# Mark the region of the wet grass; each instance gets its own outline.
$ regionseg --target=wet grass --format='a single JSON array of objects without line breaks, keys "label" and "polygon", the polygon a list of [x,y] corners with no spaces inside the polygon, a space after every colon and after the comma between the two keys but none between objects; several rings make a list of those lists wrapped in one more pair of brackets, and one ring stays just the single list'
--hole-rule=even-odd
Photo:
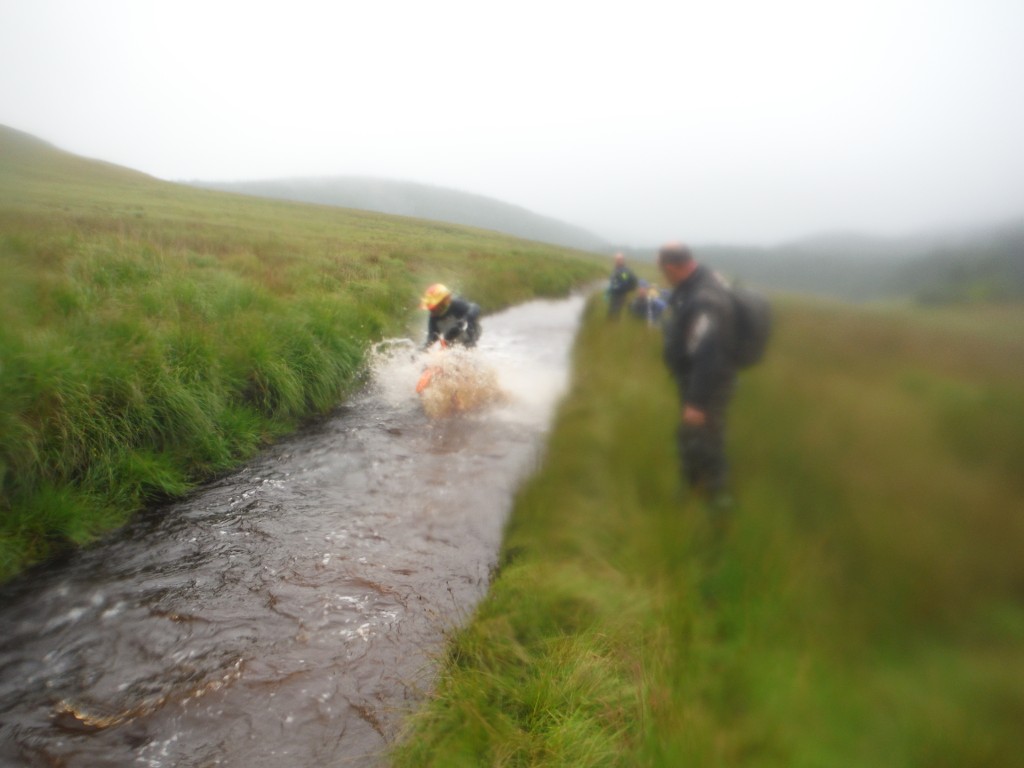
[{"label": "wet grass", "polygon": [[268,201],[190,189],[70,155],[0,127],[0,436],[0,580],[70,544],[82,544],[119,525],[143,504],[183,493],[200,480],[233,467],[263,445],[312,416],[329,410],[359,383],[366,344],[387,335],[424,334],[424,320],[416,306],[419,294],[429,282],[445,281],[491,312],[533,296],[556,296],[605,273],[604,260],[568,250],[461,227],[332,208]]},{"label": "wet grass", "polygon": [[1018,307],[929,310],[855,308],[784,301],[769,360],[743,376],[733,414],[730,445],[740,501],[724,530],[696,500],[679,495],[672,432],[678,404],[659,361],[659,337],[636,324],[605,325],[600,307],[591,307],[576,348],[574,384],[560,410],[543,467],[520,492],[508,527],[500,571],[469,625],[453,632],[432,699],[412,717],[394,756],[396,766],[630,766],[731,765],[786,766],[1012,766],[1024,752],[1024,557],[1024,518],[1020,516],[1024,477],[1024,314]]}]

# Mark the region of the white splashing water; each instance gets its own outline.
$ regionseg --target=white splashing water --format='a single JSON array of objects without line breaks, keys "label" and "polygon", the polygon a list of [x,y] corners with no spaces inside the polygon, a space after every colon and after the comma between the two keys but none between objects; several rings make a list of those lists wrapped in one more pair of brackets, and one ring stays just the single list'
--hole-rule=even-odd
[{"label": "white splashing water", "polygon": [[[569,301],[536,301],[515,308],[513,321],[506,312],[485,317],[483,321],[484,335],[475,349],[450,348],[445,350],[435,347],[425,351],[411,339],[388,339],[376,345],[371,358],[374,397],[394,408],[426,408],[428,415],[442,417],[470,411],[506,420],[534,424],[545,424],[567,385],[567,359],[578,315],[582,311],[583,297],[577,297]],[[460,407],[446,408],[430,398],[444,388],[433,379],[422,395],[416,392],[417,385],[426,370],[436,370],[448,375],[447,381],[457,380],[452,387],[470,395]],[[446,401],[450,391],[443,390]]]}]

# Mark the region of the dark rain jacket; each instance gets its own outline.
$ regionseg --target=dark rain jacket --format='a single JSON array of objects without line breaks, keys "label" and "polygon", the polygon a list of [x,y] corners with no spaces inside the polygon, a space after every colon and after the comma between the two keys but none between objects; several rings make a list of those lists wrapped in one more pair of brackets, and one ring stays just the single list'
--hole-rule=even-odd
[{"label": "dark rain jacket", "polygon": [[450,342],[461,339],[472,345],[479,336],[479,325],[480,307],[476,304],[457,296],[452,298],[447,309],[443,315],[429,315],[426,347],[442,338]]},{"label": "dark rain jacket", "polygon": [[723,280],[704,265],[699,265],[686,281],[676,286],[668,300],[670,310],[664,328],[664,361],[678,384],[681,399],[684,403],[700,410],[709,410],[720,401],[722,393],[730,390],[737,373],[733,359],[735,344],[735,315],[731,297]]},{"label": "dark rain jacket", "polygon": [[637,287],[638,282],[635,274],[627,266],[623,265],[615,268],[612,273],[609,280],[608,293],[613,296],[624,296]]}]

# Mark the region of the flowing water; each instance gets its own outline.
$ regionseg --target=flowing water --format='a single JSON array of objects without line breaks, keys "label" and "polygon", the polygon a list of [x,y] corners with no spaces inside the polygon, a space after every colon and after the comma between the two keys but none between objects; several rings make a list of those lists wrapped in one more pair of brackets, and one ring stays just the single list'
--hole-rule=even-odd
[{"label": "flowing water", "polygon": [[397,343],[376,360],[372,385],[332,417],[264,453],[241,471],[214,482],[179,503],[148,511],[114,536],[60,563],[33,571],[0,591],[0,764],[23,766],[375,766],[406,715],[429,688],[446,632],[463,622],[487,588],[515,487],[538,463],[554,403],[566,384],[569,349],[583,301],[576,299],[531,303],[488,318],[473,363],[496,377],[501,396],[477,408],[430,419],[415,391],[425,358]]}]

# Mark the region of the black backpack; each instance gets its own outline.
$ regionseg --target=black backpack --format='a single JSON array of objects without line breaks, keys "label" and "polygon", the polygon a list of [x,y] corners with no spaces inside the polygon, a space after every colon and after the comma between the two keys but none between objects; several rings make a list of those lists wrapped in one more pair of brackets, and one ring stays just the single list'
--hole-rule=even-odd
[{"label": "black backpack", "polygon": [[767,347],[772,328],[772,312],[770,303],[761,293],[745,287],[734,285],[726,289],[733,302],[736,333],[736,345],[734,351],[733,361],[738,368],[746,368],[754,365],[761,360]]}]

